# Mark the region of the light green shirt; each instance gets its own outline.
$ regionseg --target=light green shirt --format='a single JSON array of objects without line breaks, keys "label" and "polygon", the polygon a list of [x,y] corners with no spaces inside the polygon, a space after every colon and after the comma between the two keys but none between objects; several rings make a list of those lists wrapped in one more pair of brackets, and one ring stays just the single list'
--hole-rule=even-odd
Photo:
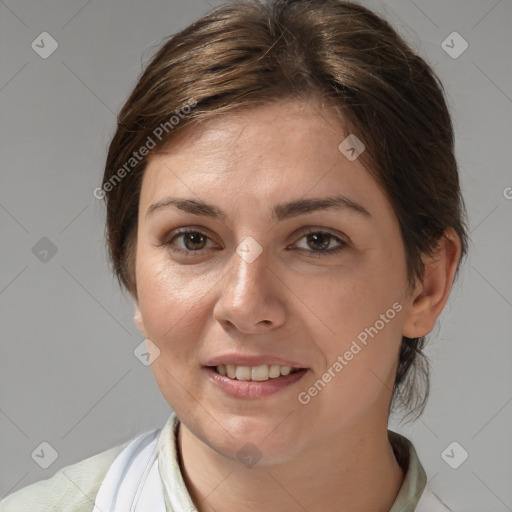
[{"label": "light green shirt", "polygon": [[[29,485],[11,494],[0,501],[0,512],[92,512],[96,495],[109,468],[117,456],[128,443],[125,443],[61,469],[50,478]],[[161,479],[168,484],[163,486],[166,506],[166,512],[171,512],[178,508],[195,510],[182,476],[178,460],[176,444],[179,421],[174,411],[163,428],[158,440],[158,467]],[[427,478],[413,445],[408,439],[388,429],[388,435],[396,457],[405,474],[404,481],[390,512],[414,512],[426,485]]]}]

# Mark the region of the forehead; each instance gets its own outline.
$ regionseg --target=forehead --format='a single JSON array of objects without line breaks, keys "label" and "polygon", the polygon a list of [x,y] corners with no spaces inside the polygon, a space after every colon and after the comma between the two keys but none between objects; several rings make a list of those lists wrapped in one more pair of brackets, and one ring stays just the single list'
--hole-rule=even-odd
[{"label": "forehead", "polygon": [[351,161],[340,151],[339,146],[348,134],[339,115],[331,108],[316,101],[288,100],[214,118],[168,147],[165,153],[151,156],[145,171],[140,200],[142,209],[147,209],[149,205],[167,195],[193,196],[229,204],[230,197],[257,201],[262,206],[300,197],[327,195],[341,193],[354,199],[372,204],[380,203],[386,208],[384,195],[373,178],[358,159]]}]

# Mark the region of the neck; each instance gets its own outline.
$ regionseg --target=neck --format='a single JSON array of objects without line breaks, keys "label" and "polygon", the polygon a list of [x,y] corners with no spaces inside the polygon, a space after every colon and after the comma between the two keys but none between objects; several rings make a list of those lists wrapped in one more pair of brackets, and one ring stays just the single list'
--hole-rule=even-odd
[{"label": "neck", "polygon": [[402,485],[404,475],[394,455],[387,433],[387,424],[379,429],[350,429],[336,434],[290,460],[271,465],[246,467],[237,460],[223,456],[193,435],[184,425],[180,424],[178,438],[179,458],[184,480],[193,501],[200,512],[223,512],[231,510],[243,512],[261,509],[270,512],[295,512],[299,510],[333,512],[389,512]]}]

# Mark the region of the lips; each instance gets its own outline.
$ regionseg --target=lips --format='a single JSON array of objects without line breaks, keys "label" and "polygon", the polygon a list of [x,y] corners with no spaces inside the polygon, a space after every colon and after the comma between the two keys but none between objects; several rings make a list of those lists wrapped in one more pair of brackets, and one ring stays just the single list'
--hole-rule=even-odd
[{"label": "lips", "polygon": [[[227,375],[223,375],[216,370],[215,367],[204,367],[205,374],[209,381],[218,389],[236,399],[257,399],[266,397],[290,388],[300,380],[308,373],[308,369],[294,369],[293,372],[289,366],[289,373],[285,375],[280,375],[274,378],[269,377],[264,380],[260,374],[260,380],[252,380],[252,374],[249,380],[244,379],[232,378]],[[237,367],[237,374],[239,369],[245,367]]]},{"label": "lips", "polygon": [[208,360],[204,366],[212,380],[228,393],[240,397],[253,398],[273,393],[295,382],[306,374],[309,368],[305,364],[295,361],[271,355],[246,355],[227,353]]}]

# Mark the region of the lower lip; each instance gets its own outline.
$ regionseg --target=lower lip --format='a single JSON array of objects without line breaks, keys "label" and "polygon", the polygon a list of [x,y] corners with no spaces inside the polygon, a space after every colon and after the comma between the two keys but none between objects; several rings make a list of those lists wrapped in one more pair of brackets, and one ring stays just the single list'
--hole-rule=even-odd
[{"label": "lower lip", "polygon": [[297,372],[291,373],[286,376],[282,376],[275,378],[271,378],[266,381],[247,381],[231,379],[216,372],[213,368],[205,367],[208,378],[225,392],[234,397],[246,399],[252,399],[259,398],[273,394],[283,389],[288,387],[297,382],[307,373],[307,369],[303,369]]}]

